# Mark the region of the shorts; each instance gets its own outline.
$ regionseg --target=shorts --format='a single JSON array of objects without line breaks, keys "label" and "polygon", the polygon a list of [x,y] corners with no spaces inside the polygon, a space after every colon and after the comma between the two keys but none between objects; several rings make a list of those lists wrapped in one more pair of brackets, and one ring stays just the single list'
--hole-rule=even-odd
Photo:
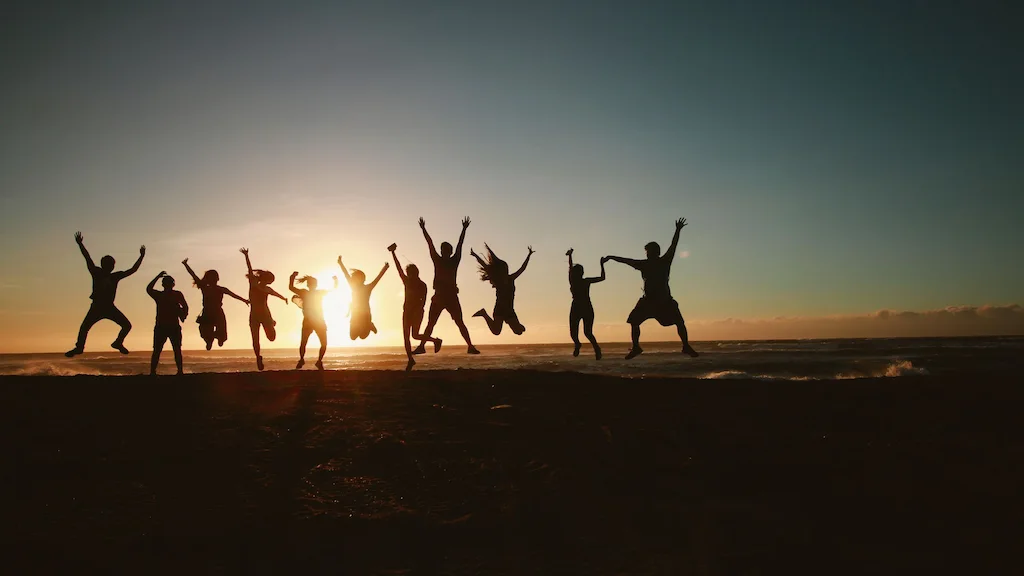
[{"label": "shorts", "polygon": [[431,299],[430,308],[430,316],[435,317],[446,309],[453,318],[462,318],[462,310],[457,290],[452,292],[435,292]]},{"label": "shorts", "polygon": [[677,302],[672,298],[659,299],[657,300],[645,297],[641,297],[627,318],[627,323],[637,325],[649,319],[655,319],[663,326],[669,326],[683,323],[683,319],[679,310]]},{"label": "shorts", "polygon": [[156,325],[154,328],[153,349],[161,348],[167,340],[170,340],[171,344],[174,349],[180,349],[182,342],[182,333],[180,325],[176,324],[172,326],[164,326]]}]

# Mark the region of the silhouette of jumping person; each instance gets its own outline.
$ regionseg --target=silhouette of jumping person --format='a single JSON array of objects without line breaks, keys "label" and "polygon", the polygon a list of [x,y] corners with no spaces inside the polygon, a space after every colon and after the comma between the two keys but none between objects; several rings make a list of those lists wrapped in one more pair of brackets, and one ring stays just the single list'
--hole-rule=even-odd
[{"label": "silhouette of jumping person", "polygon": [[248,248],[241,248],[240,252],[244,255],[248,271],[246,276],[249,282],[249,294],[250,307],[249,324],[252,338],[253,348],[256,358],[258,370],[263,371],[264,365],[261,350],[259,332],[261,325],[269,341],[273,342],[276,338],[276,323],[273,319],[268,304],[268,297],[272,295],[282,300],[288,305],[288,299],[280,294],[270,287],[275,278],[274,274],[266,270],[252,268]]},{"label": "silhouette of jumping person", "polygon": [[[458,297],[457,274],[462,254],[462,249],[467,229],[471,220],[467,217],[462,220],[462,229],[457,246],[453,254],[452,246],[447,242],[442,242],[440,254],[436,251],[432,240],[426,229],[422,216],[418,221],[428,246],[435,269],[433,283],[434,293],[432,297],[428,313],[428,321],[424,334],[429,337],[441,313],[447,310],[459,329],[468,346],[467,353],[472,354],[480,353],[473,345],[467,328],[464,322],[461,305]],[[421,342],[414,354],[424,353],[425,343]]]},{"label": "silhouette of jumping person", "polygon": [[[308,340],[313,331],[317,334],[320,344],[318,359],[315,365],[318,370],[323,370],[323,359],[327,346],[327,328],[323,313],[323,298],[330,292],[326,290],[318,290],[318,281],[314,277],[304,276],[298,280],[307,284],[307,289],[296,288],[294,284],[299,272],[293,272],[289,279],[289,290],[295,294],[293,300],[299,305],[303,312],[303,319],[299,352],[300,358],[295,369],[301,369],[305,363],[304,358]],[[338,278],[334,276],[334,289],[338,289]]]},{"label": "silhouette of jumping person", "polygon": [[383,276],[389,267],[389,263],[385,263],[376,278],[369,284],[365,284],[366,276],[361,270],[353,269],[351,275],[344,265],[341,255],[337,261],[351,289],[350,308],[350,340],[365,339],[371,333],[377,333],[377,329],[372,321],[370,305],[370,298],[372,291]]},{"label": "silhouette of jumping person", "polygon": [[590,288],[592,284],[606,280],[605,267],[606,257],[600,260],[601,273],[599,277],[584,278],[584,266],[573,263],[573,251],[571,247],[566,253],[569,258],[569,282],[572,299],[569,318],[570,333],[574,346],[573,356],[578,357],[581,347],[578,334],[580,321],[582,321],[584,334],[593,346],[596,360],[602,359],[602,352],[593,333],[593,327],[595,315],[590,296]]},{"label": "silhouette of jumping person", "polygon": [[[178,375],[183,374],[182,361],[182,332],[180,322],[184,321],[188,314],[188,306],[182,293],[174,289],[175,283],[174,279],[167,275],[166,271],[161,271],[147,286],[146,290],[149,295],[156,303],[156,318],[154,330],[153,346],[150,375],[156,375],[160,356],[165,343],[169,338],[173,351]],[[155,290],[155,284],[160,279],[163,290],[159,291]]]},{"label": "silhouette of jumping person", "polygon": [[670,268],[673,261],[681,229],[687,225],[684,217],[675,222],[675,232],[668,250],[664,255],[660,255],[660,246],[655,242],[649,242],[645,247],[647,258],[643,260],[628,259],[616,256],[607,256],[602,260],[611,260],[625,264],[641,272],[644,283],[644,293],[626,320],[631,325],[632,347],[625,359],[630,359],[644,352],[639,344],[640,325],[648,319],[655,319],[663,326],[675,325],[683,345],[682,352],[692,357],[700,355],[689,345],[687,330],[676,301],[671,296],[669,285]]},{"label": "silhouette of jumping person", "polygon": [[124,271],[114,272],[115,260],[112,256],[106,255],[101,258],[101,266],[96,266],[84,244],[84,238],[81,232],[76,232],[75,239],[86,261],[88,269],[92,277],[93,286],[91,295],[92,303],[80,327],[75,347],[64,355],[70,357],[83,353],[89,331],[95,323],[103,319],[111,320],[120,326],[121,330],[111,346],[123,354],[129,354],[123,342],[133,326],[126,317],[114,304],[118,283],[138,270],[145,256],[145,246],[140,247],[140,256],[131,268]]},{"label": "silhouette of jumping person", "polygon": [[415,362],[411,345],[411,337],[422,341],[433,341],[435,353],[439,351],[442,343],[442,339],[421,335],[419,332],[423,317],[427,291],[427,285],[419,278],[419,268],[414,264],[408,264],[404,272],[396,254],[397,244],[392,243],[388,248],[391,253],[402,281],[405,288],[405,296],[402,319],[403,325],[403,340],[408,359],[406,370],[411,370]]},{"label": "silhouette of jumping person", "polygon": [[487,260],[483,259],[471,249],[471,254],[477,261],[481,280],[490,282],[495,289],[496,295],[496,301],[493,310],[493,318],[488,315],[483,307],[472,316],[484,318],[493,335],[499,335],[502,330],[503,324],[507,324],[515,335],[520,335],[527,330],[520,322],[514,309],[515,281],[525,270],[533,253],[532,245],[528,247],[528,254],[522,265],[515,273],[509,274],[508,264],[496,255],[485,242],[487,253]]},{"label": "silhouette of jumping person", "polygon": [[201,337],[205,341],[207,350],[212,349],[212,344],[215,339],[220,347],[228,338],[226,318],[222,307],[224,295],[228,295],[246,304],[250,304],[249,300],[237,295],[225,287],[219,285],[219,273],[215,270],[207,270],[201,280],[195,273],[188,264],[188,257],[181,262],[193,279],[195,286],[201,290],[203,306],[201,313],[197,320]]}]

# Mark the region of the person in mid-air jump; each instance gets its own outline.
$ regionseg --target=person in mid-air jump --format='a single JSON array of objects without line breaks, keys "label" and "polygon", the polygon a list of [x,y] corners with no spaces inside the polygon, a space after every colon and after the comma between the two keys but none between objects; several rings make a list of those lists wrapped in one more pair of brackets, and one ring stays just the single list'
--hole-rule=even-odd
[{"label": "person in mid-air jump", "polygon": [[640,326],[646,320],[654,318],[663,326],[675,325],[683,344],[682,352],[692,357],[700,355],[689,345],[687,330],[676,300],[672,298],[669,286],[670,267],[673,261],[681,229],[687,225],[685,218],[676,220],[674,235],[666,253],[661,256],[659,244],[650,241],[645,247],[647,258],[643,260],[630,259],[616,256],[607,256],[603,259],[625,264],[641,272],[644,283],[644,294],[638,301],[627,320],[631,327],[632,347],[625,359],[630,359],[644,352],[639,344]]},{"label": "person in mid-air jump", "polygon": [[600,360],[603,355],[593,333],[593,327],[595,315],[590,296],[590,289],[591,285],[605,280],[605,257],[600,260],[601,276],[585,278],[583,265],[573,263],[573,249],[571,248],[565,253],[569,258],[569,281],[572,300],[569,319],[570,333],[574,346],[573,356],[577,357],[580,353],[581,345],[578,334],[580,321],[582,321],[584,334],[593,346],[596,359]]},{"label": "person in mid-air jump", "polygon": [[198,277],[188,264],[188,258],[185,258],[182,263],[194,281],[194,285],[201,290],[203,306],[201,314],[197,318],[200,334],[206,345],[206,349],[210,350],[215,339],[220,347],[228,339],[226,317],[223,308],[223,296],[227,295],[249,305],[249,300],[239,296],[227,288],[219,285],[219,273],[215,270],[207,270],[202,278]]},{"label": "person in mid-air jump", "polygon": [[[311,276],[304,276],[297,281],[306,283],[307,289],[298,289],[294,285],[299,272],[293,272],[289,279],[289,288],[295,295],[293,299],[303,312],[303,318],[299,350],[300,358],[295,369],[301,369],[304,364],[304,359],[307,343],[311,334],[315,332],[320,342],[318,359],[315,365],[319,370],[323,370],[323,359],[327,346],[327,327],[323,312],[323,298],[330,292],[326,290],[318,290],[318,280]],[[338,289],[338,278],[333,276],[334,289]]]},{"label": "person in mid-air jump", "polygon": [[[468,346],[467,354],[476,354],[480,353],[472,343],[468,330],[464,322],[462,310],[458,295],[457,278],[458,267],[461,261],[462,249],[466,233],[471,221],[467,216],[462,222],[462,229],[457,246],[454,250],[448,242],[442,242],[440,254],[436,251],[432,240],[426,229],[425,220],[421,217],[418,222],[428,246],[435,270],[433,284],[434,293],[432,297],[428,313],[428,321],[424,334],[429,337],[441,313],[447,310],[459,329]],[[424,342],[413,352],[419,354],[424,352]]]},{"label": "person in mid-air jump", "polygon": [[404,272],[396,254],[397,244],[392,243],[388,248],[391,253],[402,281],[405,288],[405,296],[402,319],[403,325],[403,339],[408,361],[406,369],[411,370],[415,363],[411,346],[411,337],[423,342],[428,341],[433,342],[435,353],[439,351],[442,344],[442,339],[421,335],[419,332],[424,313],[427,291],[427,286],[419,276],[419,270],[417,266],[411,263],[407,265]]},{"label": "person in mid-air jump", "polygon": [[276,323],[273,319],[268,304],[268,299],[271,295],[284,301],[287,305],[288,299],[269,287],[276,277],[270,271],[252,268],[248,248],[241,248],[240,252],[244,255],[248,271],[246,276],[249,282],[249,293],[250,309],[249,324],[252,338],[253,348],[256,358],[258,370],[262,371],[264,367],[261,351],[259,330],[261,325],[268,340],[272,342],[276,339]]},{"label": "person in mid-air jump", "polygon": [[350,275],[340,255],[337,261],[351,289],[350,308],[350,338],[354,340],[367,338],[371,332],[376,333],[377,329],[372,320],[370,305],[370,298],[372,291],[383,276],[389,267],[389,263],[385,263],[376,278],[370,284],[365,283],[366,277],[362,270],[354,269]]},{"label": "person in mid-air jump", "polygon": [[509,268],[507,263],[496,256],[489,246],[485,243],[487,254],[486,260],[471,249],[471,254],[477,261],[481,279],[490,282],[495,289],[496,301],[493,310],[493,318],[482,308],[472,315],[484,319],[493,335],[501,334],[503,324],[507,324],[515,335],[522,335],[527,330],[519,320],[514,309],[515,281],[525,270],[533,253],[532,245],[528,247],[528,254],[522,265],[516,272],[509,274]]},{"label": "person in mid-air jump", "polygon": [[75,239],[85,260],[92,279],[93,286],[91,295],[92,303],[80,327],[75,347],[64,354],[69,358],[83,353],[89,331],[96,322],[103,319],[110,319],[122,328],[111,346],[123,354],[129,353],[124,345],[124,341],[133,325],[127,318],[114,304],[118,283],[138,271],[146,252],[145,246],[141,246],[139,258],[129,270],[114,272],[115,259],[110,255],[102,256],[100,266],[96,266],[84,244],[84,238],[81,232],[76,232]]},{"label": "person in mid-air jump", "polygon": [[[178,376],[183,373],[182,348],[182,334],[180,322],[184,321],[188,314],[188,306],[182,293],[174,289],[175,283],[174,279],[162,270],[147,286],[147,293],[156,303],[156,316],[150,374],[156,375],[160,356],[165,342],[170,339],[174,355]],[[163,290],[157,291],[154,284],[160,279]]]}]

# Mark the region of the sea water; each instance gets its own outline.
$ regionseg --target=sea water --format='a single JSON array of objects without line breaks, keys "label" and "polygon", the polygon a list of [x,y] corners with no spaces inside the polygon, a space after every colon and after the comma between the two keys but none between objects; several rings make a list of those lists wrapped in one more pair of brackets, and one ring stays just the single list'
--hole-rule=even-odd
[{"label": "sea water", "polygon": [[[805,380],[932,375],[986,371],[1009,373],[1024,369],[1024,337],[976,337],[968,338],[919,338],[693,342],[701,357],[693,359],[681,353],[679,343],[644,343],[644,354],[630,360],[623,359],[630,346],[626,343],[610,343],[603,346],[604,359],[597,361],[589,344],[584,344],[579,357],[572,357],[572,344],[545,344],[480,346],[481,355],[467,355],[462,344],[447,345],[437,354],[430,352],[417,356],[415,370],[488,369],[520,369],[579,372],[629,377],[678,377],[712,379],[747,378],[766,380]],[[69,359],[60,354],[0,354],[0,375],[133,375],[149,373],[149,351],[137,351],[124,356],[112,351],[88,353]],[[399,347],[361,348],[330,348],[324,360],[326,370],[404,370],[406,363],[405,351]],[[185,373],[256,371],[255,358],[251,349],[184,352]],[[296,349],[263,349],[266,370],[294,370],[298,357]],[[159,372],[166,374],[174,373],[172,350],[164,349]],[[314,370],[317,348],[307,351],[305,370]]]}]

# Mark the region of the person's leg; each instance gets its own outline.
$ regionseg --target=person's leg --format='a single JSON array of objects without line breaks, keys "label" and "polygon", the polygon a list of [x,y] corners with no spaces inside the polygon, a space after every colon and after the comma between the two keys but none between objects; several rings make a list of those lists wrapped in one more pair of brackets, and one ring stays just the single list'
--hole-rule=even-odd
[{"label": "person's leg", "polygon": [[479,354],[479,351],[473,345],[467,328],[464,322],[461,304],[456,296],[453,301],[447,308],[453,320],[459,328],[460,332],[467,344],[468,348],[467,353],[472,354]]},{"label": "person's leg", "polygon": [[631,323],[631,331],[632,347],[625,359],[630,359],[642,353],[643,351],[639,344],[640,332],[640,322]]},{"label": "person's leg", "polygon": [[80,328],[76,342],[75,348],[65,354],[68,357],[83,353],[88,334],[94,324],[99,321],[103,317],[91,306],[82,322]]},{"label": "person's leg", "polygon": [[270,342],[274,342],[276,338],[276,322],[269,316],[262,320],[262,324],[265,335]]},{"label": "person's leg", "polygon": [[261,349],[259,333],[260,327],[260,321],[253,319],[251,319],[249,324],[251,335],[254,353],[258,358],[261,354]]},{"label": "person's leg", "polygon": [[153,344],[150,375],[156,375],[160,356],[167,336],[162,328],[158,327],[154,328]]},{"label": "person's leg", "polygon": [[201,337],[206,345],[206,349],[210,350],[215,337],[213,323],[211,322],[211,318],[204,313],[202,320],[199,324],[199,329]]},{"label": "person's leg", "polygon": [[504,321],[516,335],[521,335],[526,331],[526,327],[521,323],[516,312],[511,308],[505,315]]},{"label": "person's leg", "polygon": [[[435,353],[439,352],[442,344],[442,339],[422,334],[419,332],[423,317],[423,310],[414,310],[410,312],[410,319],[409,323],[411,328],[411,336],[421,342],[419,350],[422,348],[425,341],[431,341],[434,345],[434,351]],[[421,351],[417,353],[423,353],[423,349]]]},{"label": "person's leg", "polygon": [[494,316],[493,318],[487,313],[485,309],[481,309],[474,313],[472,317],[480,317],[484,319],[489,330],[495,335],[500,335],[504,323],[504,319],[499,314],[497,305],[496,305],[493,312]]},{"label": "person's leg", "polygon": [[408,314],[403,310],[402,322],[403,328],[403,341],[408,361],[406,370],[410,370],[415,363],[413,356],[411,345],[410,334],[413,330],[409,321]]},{"label": "person's leg", "polygon": [[117,337],[110,347],[118,350],[123,354],[128,354],[128,350],[124,346],[124,340],[132,328],[132,325],[125,315],[114,306],[109,312],[107,317],[119,325],[121,328]]},{"label": "person's leg", "polygon": [[179,375],[183,374],[182,340],[181,328],[179,327],[173,331],[170,337],[176,365],[177,373]]},{"label": "person's leg", "polygon": [[676,324],[678,334],[683,344],[682,352],[692,357],[696,357],[700,355],[690,346],[688,340],[688,333],[684,322],[681,321]]},{"label": "person's leg", "polygon": [[322,361],[327,349],[327,331],[325,326],[323,327],[318,327],[316,331],[320,344],[318,359],[316,366],[318,369],[323,370],[323,365]]},{"label": "person's leg", "polygon": [[[600,360],[602,356],[601,348],[599,346],[593,333],[594,316],[594,312],[592,306],[584,315],[582,319],[583,323],[584,336],[589,340],[593,347],[596,359]],[[580,347],[578,343],[576,347]]]},{"label": "person's leg", "polygon": [[[443,301],[435,296],[431,301],[428,313],[428,322],[425,330],[423,334],[425,340],[431,337],[432,332],[441,313],[445,308]],[[421,354],[425,353],[425,345],[422,340],[420,344],[413,353],[416,354]]]},{"label": "person's leg", "polygon": [[581,319],[574,306],[570,309],[569,322],[570,335],[574,345],[573,357],[578,357],[581,347],[578,334],[579,332],[579,324]]},{"label": "person's leg", "polygon": [[222,347],[228,338],[226,316],[222,311],[218,317],[215,327],[215,331],[219,347]]},{"label": "person's leg", "polygon": [[300,358],[296,366],[296,369],[300,369],[304,364],[304,358],[309,337],[312,332],[312,328],[304,320],[301,331],[299,352]]}]

